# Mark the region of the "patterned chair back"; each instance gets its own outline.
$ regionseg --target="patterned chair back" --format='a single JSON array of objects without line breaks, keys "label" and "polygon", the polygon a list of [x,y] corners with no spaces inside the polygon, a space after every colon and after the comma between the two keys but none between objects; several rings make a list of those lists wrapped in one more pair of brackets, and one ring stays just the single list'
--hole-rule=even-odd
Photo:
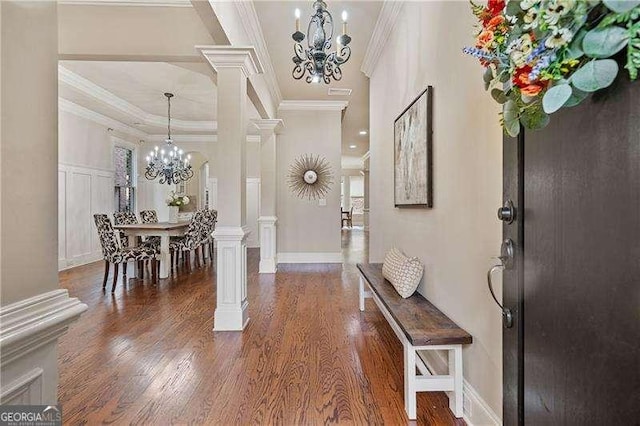
[{"label": "patterned chair back", "polygon": [[129,211],[125,211],[123,212],[115,212],[113,213],[114,217],[114,221],[115,225],[119,225],[134,224],[138,223],[138,220],[135,214],[135,213]]},{"label": "patterned chair back", "polygon": [[120,245],[114,229],[109,218],[106,214],[94,214],[94,221],[98,231],[99,238],[103,253],[104,258],[106,259],[113,255],[121,249]]},{"label": "patterned chair back", "polygon": [[205,219],[203,210],[197,210],[194,214],[188,226],[184,236],[184,246],[188,249],[192,250],[199,246],[202,241],[202,235],[204,224]]},{"label": "patterned chair back", "polygon": [[212,233],[215,231],[215,227],[217,220],[217,211],[212,209],[210,210],[204,210],[206,218],[207,218],[206,223],[204,237],[203,235],[205,241],[211,241],[212,237]]},{"label": "patterned chair back", "polygon": [[142,210],[144,211],[140,211],[140,215],[142,223],[158,223],[158,219],[157,212],[154,210]]}]

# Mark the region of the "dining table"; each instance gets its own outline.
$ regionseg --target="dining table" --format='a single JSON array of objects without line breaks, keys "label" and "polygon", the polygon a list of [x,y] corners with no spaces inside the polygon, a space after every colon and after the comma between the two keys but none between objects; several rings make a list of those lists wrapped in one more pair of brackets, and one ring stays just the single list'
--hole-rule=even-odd
[{"label": "dining table", "polygon": [[[134,248],[138,243],[139,237],[159,236],[161,241],[160,248],[160,269],[159,278],[166,278],[169,276],[171,267],[170,262],[170,254],[169,247],[170,237],[175,236],[180,236],[184,235],[190,222],[188,221],[180,221],[176,223],[166,222],[129,224],[115,225],[114,228],[122,232],[126,236],[128,236],[129,246]],[[136,275],[138,275],[137,268]]]}]

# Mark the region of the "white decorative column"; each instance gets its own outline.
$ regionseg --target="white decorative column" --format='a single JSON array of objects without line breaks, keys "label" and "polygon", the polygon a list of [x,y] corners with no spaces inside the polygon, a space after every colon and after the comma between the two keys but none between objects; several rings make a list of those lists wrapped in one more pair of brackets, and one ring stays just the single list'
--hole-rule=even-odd
[{"label": "white decorative column", "polygon": [[248,321],[247,281],[246,210],[246,143],[248,119],[246,110],[247,100],[247,80],[250,75],[262,73],[263,69],[253,47],[213,46],[201,46],[197,48],[205,57],[217,73],[217,105],[218,139],[217,155],[214,160],[217,178],[217,188],[218,222],[214,236],[217,241],[217,277],[216,282],[217,304],[214,316],[214,331],[243,330]]},{"label": "white decorative column", "polygon": [[369,152],[367,152],[364,157],[364,167],[363,171],[364,177],[364,205],[363,214],[364,230],[369,232],[369,220],[370,206],[369,202],[370,198],[370,165]]},{"label": "white decorative column", "polygon": [[261,196],[259,224],[260,250],[260,256],[259,273],[275,273],[277,269],[277,217],[276,198],[277,194],[276,163],[277,148],[276,143],[276,135],[283,129],[283,119],[261,119],[252,121],[260,131],[261,139]]},{"label": "white decorative column", "polygon": [[350,176],[348,175],[344,175],[343,177],[344,181],[343,198],[343,209],[347,211],[351,208],[351,203],[350,184],[351,186],[350,180]]}]

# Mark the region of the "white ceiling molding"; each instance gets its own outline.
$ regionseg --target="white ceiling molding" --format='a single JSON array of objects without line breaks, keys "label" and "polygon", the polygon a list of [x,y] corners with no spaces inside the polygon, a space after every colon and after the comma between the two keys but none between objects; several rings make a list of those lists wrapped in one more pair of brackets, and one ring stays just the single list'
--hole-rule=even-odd
[{"label": "white ceiling molding", "polygon": [[58,3],[64,5],[78,5],[101,6],[141,6],[164,7],[192,7],[190,0],[164,0],[160,1],[156,0],[59,0]]},{"label": "white ceiling molding", "polygon": [[247,77],[252,75],[264,73],[264,68],[253,46],[195,46],[196,50],[200,51],[210,64],[216,71],[221,68],[241,68]]},{"label": "white ceiling molding", "polygon": [[368,159],[370,158],[370,151],[367,151],[362,157],[362,161],[364,162]]},{"label": "white ceiling molding", "polygon": [[116,130],[128,135],[143,139],[148,136],[145,132],[127,125],[119,121],[113,119],[81,106],[62,98],[58,98],[58,106],[60,111],[64,111]]},{"label": "white ceiling molding", "polygon": [[343,155],[341,158],[341,168],[344,170],[362,170],[364,166],[364,162],[361,157],[353,156],[347,156]]},{"label": "white ceiling molding", "polygon": [[[188,142],[217,142],[217,135],[213,135],[211,134],[207,135],[185,134],[172,134],[172,139],[178,144]],[[145,139],[145,141],[163,143],[167,138],[167,134],[154,134],[152,135],[148,135]]]},{"label": "white ceiling molding", "polygon": [[284,121],[281,119],[252,119],[251,121],[256,128],[262,132],[270,132],[278,134],[281,132],[284,127]]},{"label": "white ceiling molding", "polygon": [[308,111],[343,111],[348,105],[348,101],[313,100],[283,100],[280,104],[278,109],[281,110]]},{"label": "white ceiling molding", "polygon": [[[87,79],[59,65],[58,70],[58,77],[59,81],[97,100],[122,113],[129,115],[137,121],[145,125],[154,126],[166,126],[167,118],[149,113],[106,90]],[[217,121],[190,121],[186,120],[172,119],[172,128],[185,131],[192,131],[217,132]]]},{"label": "white ceiling molding", "polygon": [[279,105],[282,100],[282,96],[264,36],[254,5],[253,1],[236,1],[234,4],[241,18],[241,22],[249,38],[250,42],[255,48],[257,55],[264,68],[264,78],[275,105]]},{"label": "white ceiling molding", "polygon": [[371,37],[362,63],[361,70],[367,77],[371,77],[374,71],[380,56],[388,39],[395,25],[400,12],[404,3],[403,1],[385,0],[383,4]]}]

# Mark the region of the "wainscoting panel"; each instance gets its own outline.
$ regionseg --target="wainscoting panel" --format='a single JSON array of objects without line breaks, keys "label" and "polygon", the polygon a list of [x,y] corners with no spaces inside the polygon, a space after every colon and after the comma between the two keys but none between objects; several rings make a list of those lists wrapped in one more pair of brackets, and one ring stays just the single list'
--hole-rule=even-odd
[{"label": "wainscoting panel", "polygon": [[101,250],[93,219],[93,213],[112,213],[114,200],[113,189],[113,171],[94,169],[63,164],[59,164],[58,224],[59,228],[59,247],[58,262],[60,270],[92,262],[102,258]]}]

